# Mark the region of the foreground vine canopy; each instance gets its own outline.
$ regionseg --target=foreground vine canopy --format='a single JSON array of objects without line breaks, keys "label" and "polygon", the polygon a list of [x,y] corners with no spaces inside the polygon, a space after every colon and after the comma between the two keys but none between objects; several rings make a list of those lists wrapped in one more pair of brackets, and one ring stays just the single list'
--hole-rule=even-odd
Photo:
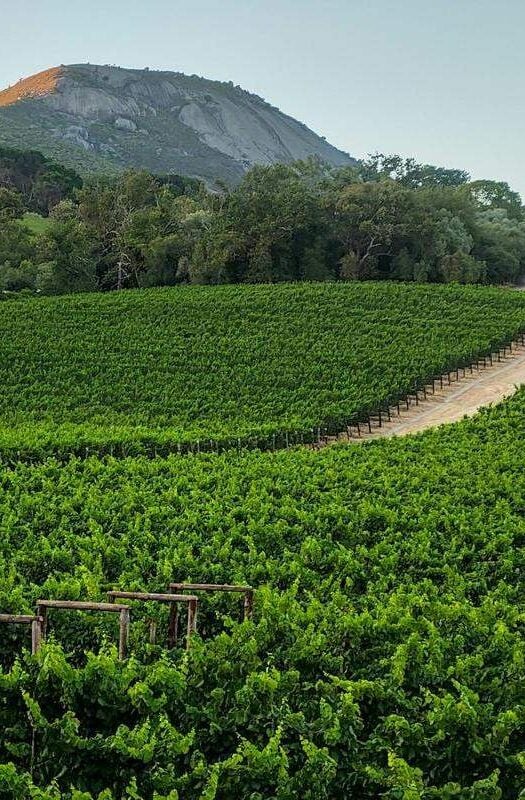
[{"label": "foreground vine canopy", "polygon": [[154,451],[156,446],[213,439],[225,442],[286,431],[305,430],[326,423],[344,425],[353,414],[375,410],[379,405],[412,391],[416,381],[472,361],[477,354],[486,354],[524,328],[525,298],[521,293],[477,287],[370,284],[313,284],[262,286],[185,287],[40,299],[0,305],[0,452],[18,454],[105,453]]},{"label": "foreground vine canopy", "polygon": [[504,403],[461,422],[416,436],[314,449],[151,456],[68,455],[64,423],[72,434],[139,436],[139,431],[185,436],[242,429],[248,431],[302,423],[376,400],[401,382],[490,347],[524,327],[523,296],[501,290],[376,285],[252,287],[171,290],[0,304],[3,440],[34,448],[35,462],[5,460],[0,471],[0,612],[31,616],[38,600],[55,598],[102,603],[112,593],[162,593],[183,583],[256,587],[253,605],[244,615],[240,595],[226,592],[200,593],[197,632],[168,649],[169,607],[143,598],[134,605],[127,658],[118,659],[118,614],[73,614],[54,607],[41,648],[32,656],[29,626],[0,625],[0,799],[13,800],[380,800],[522,800],[525,783],[525,388]]}]

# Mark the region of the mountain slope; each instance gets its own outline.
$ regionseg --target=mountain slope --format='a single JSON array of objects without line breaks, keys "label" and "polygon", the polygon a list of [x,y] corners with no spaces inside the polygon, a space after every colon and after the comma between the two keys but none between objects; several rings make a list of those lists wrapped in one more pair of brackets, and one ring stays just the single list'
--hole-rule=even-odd
[{"label": "mountain slope", "polygon": [[145,168],[156,173],[172,172],[199,177],[209,182],[219,179],[234,183],[253,165],[292,161],[314,155],[331,164],[342,165],[354,163],[350,156],[336,149],[301,123],[284,114],[258,97],[230,83],[222,83],[180,73],[133,70],[106,66],[74,65],[51,69],[26,79],[0,93],[0,144],[37,149],[81,171],[113,171],[132,166]]}]

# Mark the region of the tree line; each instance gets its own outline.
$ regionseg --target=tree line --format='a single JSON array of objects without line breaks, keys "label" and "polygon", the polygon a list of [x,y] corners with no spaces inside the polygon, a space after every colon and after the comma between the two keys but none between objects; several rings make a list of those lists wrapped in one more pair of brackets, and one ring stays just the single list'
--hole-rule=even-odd
[{"label": "tree line", "polygon": [[289,165],[255,166],[236,187],[212,191],[195,179],[178,176],[156,176],[144,171],[129,171],[114,176],[82,178],[38,154],[0,149],[0,290],[54,294],[188,283],[205,284],[326,280],[393,280],[427,282],[501,283],[518,281],[525,272],[525,211],[520,197],[507,183],[485,180],[471,181],[467,172],[416,163],[413,159],[375,154],[353,167],[332,168],[314,159]]}]

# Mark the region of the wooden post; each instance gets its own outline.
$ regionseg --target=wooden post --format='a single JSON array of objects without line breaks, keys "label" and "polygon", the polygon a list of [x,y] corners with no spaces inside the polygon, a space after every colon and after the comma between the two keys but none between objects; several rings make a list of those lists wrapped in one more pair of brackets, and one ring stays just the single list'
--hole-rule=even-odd
[{"label": "wooden post", "polygon": [[191,646],[191,640],[192,634],[196,632],[197,610],[197,599],[191,599],[188,604],[187,628],[187,632],[186,649],[189,650]]},{"label": "wooden post", "polygon": [[[168,630],[168,647],[171,648],[175,647],[178,637],[178,627],[179,603],[184,602],[188,604],[188,618],[190,615],[190,605],[193,622],[192,620],[193,629],[196,629],[196,619],[198,603],[198,598],[193,595],[166,593],[132,592],[118,590],[108,591],[108,598],[113,602],[117,599],[126,599],[145,602],[152,602],[168,603],[170,607]],[[150,621],[150,626],[149,635],[150,643],[154,644],[156,640],[156,633],[157,627],[155,621]]]},{"label": "wooden post", "polygon": [[179,615],[178,604],[179,603],[175,602],[170,605],[170,609],[168,629],[168,648],[172,649],[176,646],[178,638],[178,619]]},{"label": "wooden post", "polygon": [[123,660],[126,658],[126,654],[129,636],[130,616],[130,612],[129,608],[122,608],[119,615],[119,660]]},{"label": "wooden post", "polygon": [[253,614],[253,604],[254,594],[253,590],[248,590],[244,596],[244,620],[252,619]]},{"label": "wooden post", "polygon": [[157,625],[156,621],[152,619],[149,624],[149,640],[150,644],[154,645],[156,642],[156,637]]},{"label": "wooden post", "polygon": [[37,606],[37,616],[41,617],[40,630],[41,640],[45,641],[47,634],[48,621],[47,608],[45,607]]},{"label": "wooden post", "polygon": [[0,613],[0,623],[4,624],[25,625],[30,626],[31,632],[31,652],[34,656],[40,647],[41,639],[41,626],[43,621],[42,617],[37,615],[13,614],[9,614]]},{"label": "wooden post", "polygon": [[32,641],[31,652],[33,656],[39,651],[41,643],[41,632],[42,618],[36,617],[31,624],[31,637]]}]

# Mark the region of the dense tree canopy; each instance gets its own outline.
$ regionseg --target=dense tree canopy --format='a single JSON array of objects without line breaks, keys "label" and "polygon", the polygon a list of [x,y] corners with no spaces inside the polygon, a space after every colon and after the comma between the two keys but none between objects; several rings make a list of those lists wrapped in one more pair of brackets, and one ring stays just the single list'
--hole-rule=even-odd
[{"label": "dense tree canopy", "polygon": [[[397,156],[373,155],[356,167],[331,168],[314,160],[287,165],[259,166],[248,172],[238,187],[213,194],[196,180],[175,176],[156,177],[144,171],[130,171],[115,177],[94,179],[83,184],[72,172],[50,163],[38,154],[1,150],[0,155],[0,290],[30,289],[50,293],[189,283],[277,282],[281,281],[381,279],[428,282],[496,283],[517,281],[525,271],[525,212],[519,195],[504,182],[470,181],[467,172],[427,165]],[[49,218],[45,227],[28,226],[27,212],[37,210]]]},{"label": "dense tree canopy", "polygon": [[38,152],[32,151],[20,151],[0,146],[0,187],[13,190],[19,194],[27,209],[47,214],[52,207],[63,198],[72,196],[75,190],[82,186],[82,180],[74,171],[53,162]]}]

